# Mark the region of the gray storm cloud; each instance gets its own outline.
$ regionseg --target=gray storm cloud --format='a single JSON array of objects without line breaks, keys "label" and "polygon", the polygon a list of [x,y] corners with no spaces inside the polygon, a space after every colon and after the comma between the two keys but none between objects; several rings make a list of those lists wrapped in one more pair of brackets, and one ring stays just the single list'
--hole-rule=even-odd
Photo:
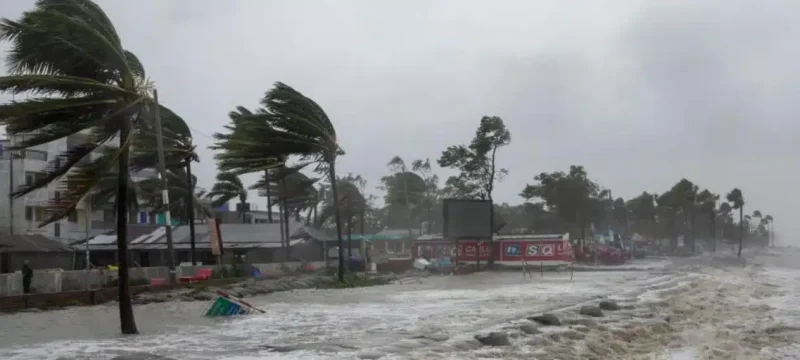
[{"label": "gray storm cloud", "polygon": [[[501,115],[512,132],[512,144],[500,152],[500,165],[510,169],[510,175],[497,189],[496,200],[514,203],[522,200],[516,195],[538,172],[565,169],[571,164],[583,164],[595,180],[613,189],[616,196],[630,197],[642,191],[663,191],[683,176],[720,194],[738,185],[745,193],[748,211],[759,209],[776,217],[775,229],[788,235],[800,229],[791,219],[800,202],[800,196],[791,191],[800,181],[797,160],[798,66],[800,23],[795,21],[800,1],[737,1],[671,2],[663,1],[565,2],[504,1],[491,4],[472,1],[415,1],[393,2],[354,1],[98,1],[113,19],[128,48],[142,59],[164,102],[191,123],[201,148],[210,144],[209,136],[227,122],[226,113],[236,105],[252,107],[275,80],[291,84],[322,104],[334,120],[346,153],[339,170],[363,175],[373,190],[392,156],[436,159],[447,145],[469,141],[481,115]],[[210,187],[215,171],[211,152],[203,148],[197,172],[203,186]],[[31,6],[32,1],[5,1],[0,14],[12,18]]]}]

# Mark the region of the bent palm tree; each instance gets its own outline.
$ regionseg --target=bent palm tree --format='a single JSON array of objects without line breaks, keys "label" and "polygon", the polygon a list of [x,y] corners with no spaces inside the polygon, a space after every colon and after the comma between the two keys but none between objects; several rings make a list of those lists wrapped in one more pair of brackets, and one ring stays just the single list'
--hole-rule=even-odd
[{"label": "bent palm tree", "polygon": [[[0,23],[0,41],[10,41],[10,50],[6,61],[10,75],[0,78],[0,92],[31,95],[27,99],[0,105],[0,121],[10,135],[27,134],[32,135],[18,144],[17,148],[29,148],[80,133],[88,134],[84,142],[60,154],[50,163],[43,177],[30,186],[15,192],[14,196],[20,196],[60,180],[64,182],[81,181],[85,186],[71,186],[64,198],[77,204],[115,165],[119,171],[117,179],[118,197],[128,199],[129,157],[132,129],[151,121],[154,104],[151,98],[152,85],[147,79],[142,64],[134,54],[124,49],[112,23],[99,6],[88,0],[38,0],[33,9],[24,13],[19,20],[3,19]],[[119,305],[121,329],[124,334],[137,333],[128,290],[127,219],[125,201],[119,201],[117,207],[117,242],[119,254]],[[118,135],[120,145],[111,155],[104,158],[104,165],[71,172],[72,168],[88,155]],[[51,213],[49,220],[70,212],[68,205]]]},{"label": "bent palm tree", "polygon": [[[220,169],[238,174],[260,172],[282,166],[284,159],[292,155],[299,156],[304,163],[318,163],[317,170],[327,172],[329,179],[336,179],[336,158],[343,153],[339,146],[335,129],[330,119],[321,107],[316,102],[285,84],[278,82],[265,96],[261,102],[265,109],[251,116],[247,116],[227,128],[228,133],[214,133],[215,143],[211,148],[220,152],[214,155],[219,162]],[[336,215],[337,240],[340,246],[338,279],[344,282],[344,256],[342,248],[341,219]],[[331,189],[334,199],[338,199],[338,188],[334,185]]]},{"label": "bent palm tree", "polygon": [[731,208],[739,210],[740,219],[739,224],[739,242],[738,257],[741,257],[742,249],[743,245],[744,221],[744,206],[745,204],[741,190],[735,187],[732,191],[727,194],[726,199],[730,204],[732,204]]},{"label": "bent palm tree", "polygon": [[239,177],[229,172],[219,172],[216,177],[216,182],[206,196],[211,202],[213,208],[217,208],[234,199],[238,199],[241,204],[239,213],[242,223],[246,223],[246,209],[245,204],[247,203],[248,193]]}]

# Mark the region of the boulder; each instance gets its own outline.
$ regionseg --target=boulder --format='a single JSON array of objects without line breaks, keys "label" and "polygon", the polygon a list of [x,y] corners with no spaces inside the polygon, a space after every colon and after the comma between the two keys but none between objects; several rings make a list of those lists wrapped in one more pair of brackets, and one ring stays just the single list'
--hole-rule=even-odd
[{"label": "boulder", "polygon": [[499,332],[493,332],[487,335],[476,335],[475,339],[485,346],[506,346],[510,345],[510,338],[507,333]]},{"label": "boulder", "polygon": [[586,326],[582,325],[577,325],[573,326],[574,331],[575,330],[584,333],[586,333],[590,332],[590,328]]},{"label": "boulder", "polygon": [[574,340],[581,340],[585,338],[585,334],[572,330],[571,330],[561,333],[562,337]]},{"label": "boulder", "polygon": [[594,317],[603,317],[604,315],[602,311],[599,307],[595,306],[582,306],[579,312],[582,316],[583,315]]},{"label": "boulder", "polygon": [[611,300],[604,300],[599,303],[599,308],[602,310],[613,311],[620,310],[620,307],[615,301]]},{"label": "boulder", "polygon": [[519,327],[520,331],[528,335],[537,334],[541,333],[541,331],[533,324],[524,324]]},{"label": "boulder", "polygon": [[530,320],[546,326],[560,326],[561,322],[558,317],[552,314],[545,314],[537,316],[527,318]]},{"label": "boulder", "polygon": [[583,319],[570,319],[565,321],[567,324],[585,326],[589,328],[594,328],[598,326],[598,324],[594,321],[595,320],[582,318]]},{"label": "boulder", "polygon": [[533,337],[533,338],[528,341],[527,341],[526,345],[531,346],[538,347],[542,347],[551,345],[551,341],[546,338],[542,337]]}]

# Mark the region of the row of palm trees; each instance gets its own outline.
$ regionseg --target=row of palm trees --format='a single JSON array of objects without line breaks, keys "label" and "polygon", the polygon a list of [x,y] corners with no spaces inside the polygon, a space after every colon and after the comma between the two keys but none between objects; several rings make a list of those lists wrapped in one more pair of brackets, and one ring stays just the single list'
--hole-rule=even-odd
[{"label": "row of palm trees", "polygon": [[[197,160],[190,130],[184,121],[169,109],[157,103],[154,82],[147,77],[144,66],[134,54],[124,48],[112,22],[98,5],[88,0],[40,0],[18,20],[4,19],[0,20],[0,40],[10,43],[7,61],[9,75],[0,78],[0,91],[29,97],[0,105],[0,121],[10,135],[27,134],[26,139],[14,145],[11,151],[21,150],[79,134],[86,134],[84,142],[58,155],[48,165],[42,178],[15,191],[12,196],[19,197],[57,182],[59,196],[50,201],[43,225],[68,216],[86,197],[98,204],[113,200],[116,208],[119,275],[119,307],[122,333],[137,333],[128,286],[127,213],[140,205],[140,199],[156,208],[163,207],[157,180],[133,181],[130,173],[157,166],[156,114],[160,113],[163,130],[165,162],[171,197],[169,207],[177,212],[192,213],[187,204],[197,199],[194,190],[196,179],[187,175],[189,163]],[[232,175],[260,172],[267,174],[274,172],[282,183],[306,166],[313,164],[332,179],[336,179],[336,158],[342,154],[332,122],[317,103],[285,84],[277,83],[262,99],[263,108],[255,113],[243,113],[226,128],[227,132],[215,134],[216,157],[221,170]],[[343,280],[341,217],[334,213],[340,250],[339,280]],[[339,198],[335,180],[330,187],[334,209]],[[212,189],[212,197],[220,198],[221,189]],[[290,165],[286,161],[296,156],[300,164]]]},{"label": "row of palm trees", "polygon": [[[737,253],[741,256],[745,235],[751,233],[752,218],[758,218],[759,222],[755,227],[755,235],[769,240],[771,236],[770,228],[774,220],[771,215],[764,215],[756,209],[751,216],[745,214],[745,201],[743,193],[740,188],[734,188],[725,195],[724,200],[720,202],[721,196],[706,189],[702,190],[694,183],[686,179],[682,179],[667,191],[661,194],[643,192],[642,194],[626,202],[622,202],[614,205],[625,209],[620,212],[622,218],[616,219],[618,223],[630,222],[637,231],[654,237],[670,237],[676,241],[678,233],[686,230],[691,248],[695,247],[695,236],[702,232],[708,234],[712,240],[712,250],[716,250],[716,239],[721,236],[733,236],[738,235],[739,248]],[[707,221],[708,229],[698,228],[698,221]],[[738,210],[739,216],[738,224],[731,218],[732,213]],[[739,231],[734,235],[728,230],[737,226]]]}]

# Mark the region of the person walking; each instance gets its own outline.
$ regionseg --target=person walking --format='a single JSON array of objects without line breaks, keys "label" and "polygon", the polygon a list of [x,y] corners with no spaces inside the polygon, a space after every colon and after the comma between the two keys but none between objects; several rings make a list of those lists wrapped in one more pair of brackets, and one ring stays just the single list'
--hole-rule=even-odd
[{"label": "person walking", "polygon": [[23,282],[23,290],[24,294],[30,294],[30,288],[33,275],[33,271],[28,260],[25,260],[23,264],[22,270]]}]

